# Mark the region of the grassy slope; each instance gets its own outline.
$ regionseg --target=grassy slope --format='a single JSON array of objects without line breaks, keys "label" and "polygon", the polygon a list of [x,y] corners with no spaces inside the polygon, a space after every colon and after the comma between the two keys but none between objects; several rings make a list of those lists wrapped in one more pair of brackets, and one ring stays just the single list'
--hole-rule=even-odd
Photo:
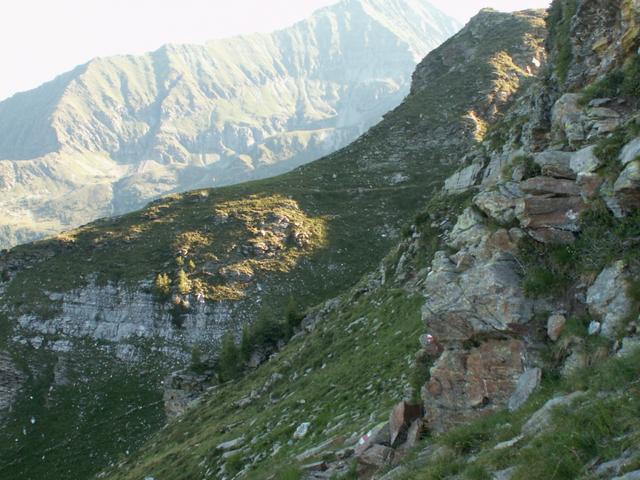
[{"label": "grassy slope", "polygon": [[[530,30],[539,27],[540,18],[526,17],[509,19],[512,36],[501,36],[494,30],[488,42],[469,36],[449,41],[439,53],[439,60],[426,66],[435,70],[428,76],[433,87],[417,90],[406,102],[356,143],[329,157],[276,178],[201,193],[197,192],[168,198],[140,211],[117,219],[97,222],[59,237],[14,249],[8,256],[25,258],[27,265],[11,283],[1,301],[15,312],[52,316],[58,307],[45,296],[44,291],[62,292],[84,285],[92,274],[99,272],[99,282],[115,281],[134,289],[139,281],[152,280],[159,272],[175,272],[176,248],[188,233],[213,239],[190,258],[199,267],[212,253],[230,265],[238,260],[234,253],[224,253],[224,246],[239,235],[243,241],[253,236],[251,229],[233,222],[220,225],[213,220],[217,209],[253,195],[256,222],[271,213],[274,199],[285,197],[296,203],[291,213],[314,225],[322,224],[323,240],[299,252],[286,248],[279,268],[258,270],[255,281],[267,287],[262,293],[263,304],[280,313],[291,294],[305,308],[345,291],[365,273],[373,269],[397,239],[400,226],[407,223],[455,165],[464,142],[445,149],[447,128],[459,127],[462,117],[485,100],[476,92],[490,90],[502,73],[486,67],[497,51],[518,48]],[[258,428],[267,435],[260,447],[288,437],[293,424],[313,418],[317,429],[325,427],[338,408],[350,415],[335,432],[356,432],[369,425],[368,414],[375,403],[381,416],[402,393],[407,358],[416,348],[415,341],[419,328],[419,300],[387,289],[372,298],[363,299],[327,322],[326,333],[293,342],[286,350],[292,360],[312,368],[314,382],[303,376],[290,391],[294,400],[301,395],[309,396],[303,409],[290,404],[289,418],[276,427],[277,420],[264,402],[248,417],[240,411],[236,415],[248,421],[256,414],[260,417]],[[102,409],[101,418],[110,422],[110,429],[94,429],[92,443],[82,436],[70,436],[65,448],[49,451],[44,462],[36,454],[59,443],[65,431],[44,439],[31,435],[20,437],[27,410],[13,413],[8,426],[0,434],[5,443],[19,437],[21,446],[0,452],[0,465],[10,464],[13,478],[39,478],[46,469],[58,471],[58,478],[82,478],[115,459],[118,453],[135,448],[140,437],[157,429],[160,405],[134,416],[123,416],[129,404],[151,403],[157,396],[152,387],[166,367],[160,364],[153,370],[123,372],[121,396],[111,402],[100,399],[113,386],[94,381],[72,399],[89,404],[87,408],[72,407],[70,411],[64,401],[51,402],[44,393],[34,396],[38,416],[66,418],[84,432],[94,424],[85,418],[87,409]],[[180,445],[191,438],[207,439],[208,447],[228,436],[211,434],[229,417],[228,402],[265,382],[275,368],[291,375],[293,366],[269,364],[236,385],[223,387],[222,402],[213,402],[208,418],[194,413],[172,427],[177,433],[150,460],[156,470],[172,466],[175,476],[181,471],[200,472],[198,452],[206,451],[189,442],[193,454],[180,463]],[[44,392],[50,382],[41,372],[51,368],[52,359],[40,359],[21,347],[10,346],[13,356],[26,357],[32,377],[39,379],[26,392]],[[456,41],[477,41],[496,48],[482,51],[465,64],[457,64]],[[360,335],[344,336],[345,326],[364,315],[369,323]],[[84,366],[82,348],[69,358],[82,376],[92,378],[91,365]],[[255,307],[249,286],[243,304],[250,317]],[[11,318],[0,319],[7,333],[0,341],[2,346],[11,335]],[[388,178],[399,173],[408,178],[396,186]],[[134,380],[142,374],[147,382],[142,392]],[[105,454],[99,459],[82,453],[97,449]],[[276,394],[285,396],[287,386],[277,385]],[[207,435],[193,431],[196,426],[207,426]],[[121,432],[124,442],[114,442],[114,431]],[[288,462],[285,452],[273,461]],[[323,405],[328,394],[336,403]],[[458,83],[459,78],[473,78],[473,82]],[[318,437],[311,436],[298,450]],[[329,357],[332,350],[344,353]],[[180,431],[184,424],[194,427]],[[379,335],[370,333],[377,326]],[[98,358],[91,350],[86,355]]]},{"label": "grassy slope", "polygon": [[[317,328],[309,334],[295,338],[274,358],[238,381],[225,384],[206,396],[203,402],[153,437],[138,454],[110,471],[107,478],[125,480],[152,477],[165,479],[220,478],[220,467],[232,474],[246,468],[243,478],[261,479],[277,473],[276,478],[299,478],[301,463],[313,462],[317,457],[298,462],[293,457],[327,440],[334,440],[334,449],[340,449],[346,438],[364,433],[373,426],[387,419],[391,407],[404,397],[416,373],[412,366],[414,355],[419,348],[418,339],[424,328],[421,319],[423,299],[416,289],[417,272],[428,263],[436,250],[442,247],[438,239],[442,232],[431,224],[428,213],[440,219],[457,217],[471,197],[464,195],[458,197],[436,198],[430,201],[426,210],[416,217],[414,231],[421,236],[413,241],[410,234],[382,261],[385,283],[378,283],[381,272],[366,277],[350,291],[338,298],[339,303],[333,311],[322,316]],[[220,443],[245,436],[247,447],[231,459],[224,459],[216,448]],[[310,434],[302,440],[292,441],[293,432],[303,422],[311,422]],[[248,406],[239,409],[233,403],[251,396],[252,390],[261,394]],[[402,271],[404,280],[397,280],[396,271],[403,253],[405,265]],[[262,389],[274,375],[283,375],[271,388]],[[257,455],[263,455],[254,465],[248,466]]]}]

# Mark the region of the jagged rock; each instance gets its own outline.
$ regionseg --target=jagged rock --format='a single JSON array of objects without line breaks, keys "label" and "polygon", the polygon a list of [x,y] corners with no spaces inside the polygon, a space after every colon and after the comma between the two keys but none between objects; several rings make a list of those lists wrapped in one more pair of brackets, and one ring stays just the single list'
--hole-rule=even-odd
[{"label": "jagged rock", "polygon": [[560,315],[556,314],[549,317],[547,324],[547,336],[554,342],[558,340],[564,329],[566,322],[566,318],[564,315]]},{"label": "jagged rock", "polygon": [[517,215],[518,208],[522,206],[521,201],[523,195],[519,185],[513,182],[498,185],[494,188],[483,191],[474,197],[473,202],[482,212],[500,224],[505,225],[513,222]]},{"label": "jagged rock", "polygon": [[588,335],[592,336],[593,335],[600,333],[601,329],[601,323],[596,321],[592,321],[589,323],[588,330]]},{"label": "jagged rock", "polygon": [[576,178],[576,174],[571,168],[570,164],[574,154],[570,152],[548,150],[534,155],[534,162],[541,167],[542,174],[546,176],[568,179],[572,180]]},{"label": "jagged rock", "polygon": [[570,162],[570,167],[578,176],[582,173],[591,173],[597,170],[602,165],[602,161],[595,155],[595,146],[590,146],[576,152],[576,153],[572,155]]},{"label": "jagged rock", "polygon": [[460,248],[464,245],[474,245],[478,243],[487,236],[489,230],[486,226],[482,215],[469,206],[458,218],[457,222],[450,233],[448,243],[455,248]]},{"label": "jagged rock", "polygon": [[513,411],[519,409],[524,404],[539,385],[542,377],[542,370],[539,368],[534,368],[524,371],[518,380],[515,391],[509,400],[508,405],[509,410]]},{"label": "jagged rock", "polygon": [[615,195],[624,211],[628,212],[632,210],[640,207],[640,160],[634,160],[627,164],[625,168],[616,181],[613,189]]},{"label": "jagged rock", "polygon": [[619,261],[613,265],[604,269],[598,276],[592,286],[588,289],[586,302],[591,313],[602,320],[601,334],[611,339],[615,339],[617,330],[628,316],[632,313],[633,303],[627,292],[627,272],[625,262]]},{"label": "jagged rock", "polygon": [[640,137],[633,140],[624,146],[619,156],[619,160],[622,165],[625,166],[635,160],[640,156]]},{"label": "jagged rock", "polygon": [[293,435],[294,440],[295,439],[301,439],[305,437],[308,433],[311,426],[311,423],[307,422],[304,422],[298,426]]},{"label": "jagged rock", "polygon": [[433,430],[441,432],[456,425],[470,420],[506,404],[513,393],[523,369],[524,342],[514,339],[507,340],[489,340],[468,351],[460,350],[446,350],[431,370],[431,377],[423,393],[425,404],[427,425]]},{"label": "jagged rock", "polygon": [[512,255],[496,253],[494,257],[484,262],[480,262],[462,273],[454,272],[454,265],[449,262],[451,268],[438,266],[435,258],[432,272],[425,278],[424,291],[427,299],[422,310],[423,320],[436,340],[446,346],[446,342],[459,340],[464,341],[479,333],[509,332],[512,326],[525,324],[532,318],[532,302],[525,297],[521,284],[520,268]]},{"label": "jagged rock", "polygon": [[452,194],[464,192],[476,184],[479,178],[483,168],[483,165],[478,163],[474,163],[455,173],[445,181],[444,188],[445,192]]},{"label": "jagged rock", "polygon": [[576,196],[580,195],[580,190],[574,181],[549,177],[533,177],[521,183],[520,187],[524,193],[535,195]]},{"label": "jagged rock", "polygon": [[582,121],[584,113],[583,109],[580,105],[580,100],[581,96],[578,94],[569,93],[563,95],[554,105],[552,111],[552,130],[562,133],[570,144],[576,144],[585,140],[586,136],[585,128]]},{"label": "jagged rock", "polygon": [[571,405],[575,401],[585,396],[587,392],[577,391],[567,395],[556,397],[548,401],[537,411],[532,415],[522,428],[522,434],[525,436],[530,436],[535,435],[545,430],[550,425],[552,412],[554,408]]},{"label": "jagged rock", "polygon": [[411,404],[405,401],[403,401],[396,405],[392,411],[389,418],[390,438],[391,447],[396,448],[406,441],[408,430],[414,421],[419,419],[422,417],[423,409],[421,404]]}]

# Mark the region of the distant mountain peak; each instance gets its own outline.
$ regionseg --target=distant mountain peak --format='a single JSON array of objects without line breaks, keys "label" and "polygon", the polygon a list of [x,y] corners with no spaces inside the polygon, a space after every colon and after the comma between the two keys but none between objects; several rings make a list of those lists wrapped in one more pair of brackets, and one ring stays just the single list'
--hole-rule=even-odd
[{"label": "distant mountain peak", "polygon": [[217,186],[274,175],[329,154],[358,137],[399,103],[408,92],[411,75],[418,61],[457,30],[457,23],[420,0],[346,0],[319,10],[310,17],[287,28],[268,34],[255,34],[211,41],[202,45],[167,44],[148,54],[97,58],[32,91],[20,94],[0,103],[0,210],[11,213],[0,221],[0,248],[56,232],[102,217],[134,210],[162,195],[202,187]]}]

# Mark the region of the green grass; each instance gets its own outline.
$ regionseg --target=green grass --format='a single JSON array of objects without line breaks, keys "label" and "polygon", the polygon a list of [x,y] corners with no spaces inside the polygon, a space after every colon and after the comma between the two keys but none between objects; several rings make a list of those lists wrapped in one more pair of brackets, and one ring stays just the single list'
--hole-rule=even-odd
[{"label": "green grass", "polygon": [[561,83],[566,82],[570,66],[573,60],[573,55],[571,39],[571,22],[577,10],[577,0],[554,0],[551,5],[547,19],[547,25],[549,33],[548,38],[548,44],[551,48],[555,57],[555,65],[556,73]]},{"label": "green grass", "polygon": [[[322,322],[312,334],[292,340],[277,357],[239,380],[223,386],[208,396],[205,402],[151,440],[138,455],[126,462],[125,467],[111,472],[109,478],[122,479],[153,475],[159,478],[188,479],[203,476],[209,468],[215,471],[223,463],[214,448],[223,441],[244,435],[257,440],[242,453],[242,461],[234,459],[235,468],[243,468],[249,456],[262,452],[270,452],[275,444],[283,445],[280,452],[260,462],[247,478],[266,478],[268,473],[279,472],[291,466],[293,456],[329,438],[343,439],[355,432],[363,432],[387,416],[393,404],[400,400],[409,382],[408,363],[418,348],[416,341],[422,329],[420,309],[423,300],[402,290],[384,289],[355,299],[344,298],[341,307]],[[232,409],[231,404],[257,390],[276,372],[285,378],[245,409]],[[288,446],[295,428],[304,421],[312,422],[309,436]],[[182,452],[179,468],[172,460],[173,453]],[[369,420],[370,412],[375,412],[376,420]]]},{"label": "green grass", "polygon": [[640,99],[640,56],[634,53],[627,61],[623,68],[616,69],[611,72],[601,79],[593,83],[583,90],[583,94],[581,100],[581,105],[587,105],[591,100],[599,98],[613,98],[621,96],[632,100],[636,100]]},{"label": "green grass", "polygon": [[[136,371],[113,359],[111,355],[90,345],[78,345],[76,353],[62,360],[63,364],[56,367],[57,361],[55,355],[46,351],[28,352],[29,347],[23,347],[14,352],[14,356],[25,360],[21,367],[29,373],[24,390],[30,393],[17,402],[0,429],[0,477],[9,479],[48,478],[75,480],[79,478],[90,478],[96,471],[96,465],[105,464],[134,450],[145,441],[148,435],[162,426],[164,419],[161,396],[156,388],[160,380],[152,367],[153,357],[149,356],[146,375],[142,376]],[[65,375],[67,382],[51,388],[56,368]]]},{"label": "green grass", "polygon": [[[586,465],[596,459],[603,462],[617,458],[626,450],[635,447],[640,438],[640,350],[625,359],[610,358],[564,379],[544,378],[542,385],[522,408],[516,412],[501,411],[428,440],[432,448],[445,447],[444,455],[426,460],[423,466],[415,466],[398,478],[402,480],[445,479],[461,473],[463,478],[477,479],[492,478],[488,473],[511,467],[517,467],[513,478],[518,480],[541,479],[570,480],[587,477]],[[587,395],[571,406],[554,410],[550,427],[537,436],[524,439],[512,447],[500,450],[492,449],[497,443],[514,438],[534,412],[553,396],[579,390],[587,391]],[[412,465],[415,454],[406,462],[407,468]],[[629,471],[638,467],[631,464]]]},{"label": "green grass", "polygon": [[596,201],[582,215],[580,221],[581,230],[574,245],[555,245],[543,244],[527,238],[520,242],[520,258],[525,269],[524,286],[526,293],[534,297],[545,296],[560,296],[564,294],[567,287],[584,275],[596,274],[616,261],[622,259],[627,263],[632,273],[632,277],[637,277],[640,272],[640,251],[638,243],[640,236],[640,213],[636,212],[621,219],[616,219],[606,206]]}]

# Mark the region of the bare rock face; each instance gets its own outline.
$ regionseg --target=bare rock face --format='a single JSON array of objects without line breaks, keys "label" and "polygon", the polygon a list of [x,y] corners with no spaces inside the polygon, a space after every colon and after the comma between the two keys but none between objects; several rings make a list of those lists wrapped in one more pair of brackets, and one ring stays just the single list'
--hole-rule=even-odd
[{"label": "bare rock face", "polygon": [[447,350],[432,369],[431,378],[424,391],[427,424],[436,431],[442,431],[503,406],[513,394],[524,367],[522,359],[525,353],[524,342],[514,339],[485,341],[478,347],[467,350]]},{"label": "bare rock face", "polygon": [[640,13],[637,3],[633,0],[591,0],[577,2],[577,9],[576,14],[572,20],[570,41],[571,45],[572,61],[569,67],[565,85],[567,89],[577,89],[601,76],[620,64],[630,54],[634,53],[640,45],[640,39],[638,32],[640,21]]}]

